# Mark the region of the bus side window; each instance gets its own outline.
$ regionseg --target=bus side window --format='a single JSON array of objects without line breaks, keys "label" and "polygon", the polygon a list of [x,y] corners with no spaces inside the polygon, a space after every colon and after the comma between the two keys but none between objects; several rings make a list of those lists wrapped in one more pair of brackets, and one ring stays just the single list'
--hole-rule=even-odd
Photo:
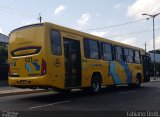
[{"label": "bus side window", "polygon": [[101,43],[102,49],[102,56],[103,60],[113,61],[111,60],[113,60],[112,49],[112,45],[107,43]]},{"label": "bus side window", "polygon": [[125,61],[128,62],[129,62],[129,49],[128,48],[124,48]]},{"label": "bus side window", "polygon": [[124,52],[126,56],[126,62],[131,63],[133,63],[134,56],[133,55],[133,50],[128,48],[124,48]]},{"label": "bus side window", "polygon": [[100,47],[99,42],[94,40],[88,39],[85,38],[84,41],[84,53],[86,58],[96,59],[100,59],[101,58],[100,53]]},{"label": "bus side window", "polygon": [[129,49],[129,53],[128,60],[129,63],[133,63],[134,61],[134,57],[133,50],[131,49]]},{"label": "bus side window", "polygon": [[99,42],[94,40],[89,40],[90,53],[90,57],[94,59],[100,59],[100,51]]},{"label": "bus side window", "polygon": [[140,52],[136,50],[135,51],[135,63],[139,63],[137,64],[141,63],[140,54]]},{"label": "bus side window", "polygon": [[51,30],[50,34],[51,44],[52,53],[55,55],[61,55],[62,52],[61,47],[61,35],[59,31],[55,30]]},{"label": "bus side window", "polygon": [[123,53],[123,51],[122,47],[118,46],[115,46],[115,51],[116,61],[120,62],[124,62],[125,61]]},{"label": "bus side window", "polygon": [[90,53],[89,40],[88,39],[84,39],[84,54],[86,58],[90,58]]}]

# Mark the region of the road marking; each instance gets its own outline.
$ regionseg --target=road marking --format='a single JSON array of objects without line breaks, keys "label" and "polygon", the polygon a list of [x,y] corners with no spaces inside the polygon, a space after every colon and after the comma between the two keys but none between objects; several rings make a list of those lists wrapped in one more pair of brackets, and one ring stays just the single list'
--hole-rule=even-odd
[{"label": "road marking", "polygon": [[126,91],[124,92],[119,92],[122,93],[135,93],[137,91]]},{"label": "road marking", "polygon": [[30,110],[31,109],[41,108],[43,107],[50,106],[60,104],[69,102],[71,101],[61,101],[63,102],[58,102],[49,104],[37,106],[27,108]]}]

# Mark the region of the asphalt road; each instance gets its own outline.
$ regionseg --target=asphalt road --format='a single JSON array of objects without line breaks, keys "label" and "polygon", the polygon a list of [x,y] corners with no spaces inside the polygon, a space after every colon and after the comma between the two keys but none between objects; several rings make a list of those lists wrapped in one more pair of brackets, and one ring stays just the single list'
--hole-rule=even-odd
[{"label": "asphalt road", "polygon": [[151,83],[147,83],[143,84],[141,88],[136,88],[128,89],[128,87],[124,86],[118,87],[114,89],[110,89],[104,88],[100,94],[98,95],[88,95],[81,91],[72,92],[70,95],[67,95],[59,93],[50,92],[34,94],[19,95],[3,97],[0,97],[0,110],[5,111],[3,110],[16,111],[150,111],[148,110],[156,111],[160,111],[160,82],[149,82]]}]

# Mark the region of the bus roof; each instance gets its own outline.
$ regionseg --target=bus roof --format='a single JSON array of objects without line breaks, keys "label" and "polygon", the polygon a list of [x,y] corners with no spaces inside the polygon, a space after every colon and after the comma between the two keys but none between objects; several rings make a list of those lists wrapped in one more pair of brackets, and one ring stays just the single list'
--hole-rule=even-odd
[{"label": "bus roof", "polygon": [[17,31],[25,29],[30,27],[43,26],[44,26],[44,23],[36,23],[38,24],[33,24],[20,27],[11,31],[9,34],[9,35],[14,32]]},{"label": "bus roof", "polygon": [[130,48],[142,51],[143,52],[145,52],[145,50],[141,48],[133,46],[119,42],[111,40],[112,39],[108,39],[101,37],[100,37],[90,34],[83,32],[73,29],[62,26],[55,24],[47,22],[43,22],[45,23],[40,23],[29,25],[24,26],[16,29],[10,32],[11,33],[15,32],[16,31],[31,27],[40,26],[48,25],[54,27],[54,29],[60,30],[63,31],[77,35],[82,36],[86,38],[88,38],[98,40],[104,42],[110,43],[114,45],[122,46],[123,47]]},{"label": "bus roof", "polygon": [[62,26],[56,24],[45,22],[46,24],[51,25],[54,27],[56,28],[54,29],[58,29],[66,32],[72,33],[77,35],[86,37],[87,38],[96,39],[100,41],[105,42],[112,43],[114,45],[125,46],[126,48],[130,48],[137,49],[142,51],[146,51],[144,49],[137,47],[122,43],[114,41],[110,39],[105,39],[107,38],[100,37],[90,34],[83,32],[73,29]]}]

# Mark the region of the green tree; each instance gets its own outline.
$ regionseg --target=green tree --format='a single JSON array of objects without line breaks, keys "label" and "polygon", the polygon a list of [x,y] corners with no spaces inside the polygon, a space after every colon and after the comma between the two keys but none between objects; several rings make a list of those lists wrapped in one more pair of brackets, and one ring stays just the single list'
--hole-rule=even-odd
[{"label": "green tree", "polygon": [[[160,54],[160,49],[156,49],[158,50],[155,50],[155,52],[156,54]],[[154,53],[154,51],[152,50],[151,50],[147,52]]]}]

